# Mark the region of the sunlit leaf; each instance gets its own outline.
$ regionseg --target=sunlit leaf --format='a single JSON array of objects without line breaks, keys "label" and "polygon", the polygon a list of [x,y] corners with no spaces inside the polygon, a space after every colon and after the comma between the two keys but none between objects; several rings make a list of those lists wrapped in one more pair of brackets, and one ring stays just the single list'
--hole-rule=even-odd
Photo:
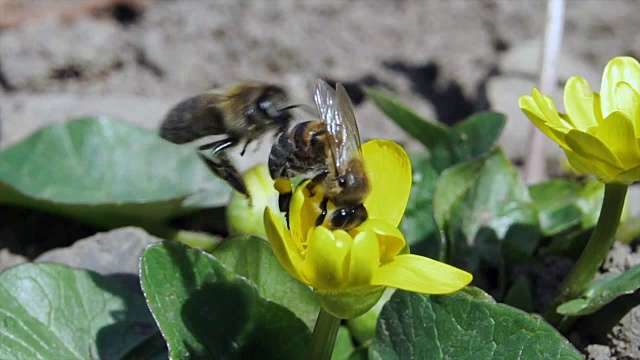
[{"label": "sunlit leaf", "polygon": [[159,138],[154,131],[140,128],[104,117],[82,119],[53,125],[37,132],[22,142],[0,152],[0,204],[8,204],[48,211],[101,227],[116,227],[130,225],[139,225],[143,227],[164,222],[169,219],[201,208],[217,206],[225,203],[230,192],[229,187],[209,171],[199,158],[192,147],[175,145]]},{"label": "sunlit leaf", "polygon": [[88,271],[69,268],[63,265],[51,264],[26,264],[12,268],[0,274],[0,359],[112,359],[120,359],[156,334],[157,328],[141,294],[132,291],[114,279]]},{"label": "sunlit leaf", "polygon": [[640,288],[640,265],[637,265],[620,274],[608,274],[596,279],[589,285],[580,298],[574,299],[560,305],[557,309],[558,313],[569,316],[580,316],[592,314],[621,295],[630,294]]},{"label": "sunlit leaf", "polygon": [[378,326],[377,336],[371,346],[370,359],[458,359],[462,360],[489,359],[582,359],[581,354],[551,326],[540,318],[503,304],[498,304],[489,300],[487,295],[476,297],[465,291],[443,296],[432,296],[401,291],[397,291],[382,311]]}]

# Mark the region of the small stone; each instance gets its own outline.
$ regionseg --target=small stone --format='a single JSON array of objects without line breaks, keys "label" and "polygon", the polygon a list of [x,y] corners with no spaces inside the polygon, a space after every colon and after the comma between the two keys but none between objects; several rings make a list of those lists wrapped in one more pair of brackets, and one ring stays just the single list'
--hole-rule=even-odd
[{"label": "small stone", "polygon": [[615,359],[611,357],[611,350],[608,346],[596,344],[593,344],[586,347],[585,351],[587,354],[587,360],[608,360]]},{"label": "small stone", "polygon": [[133,227],[126,227],[95,235],[88,238],[77,241],[70,247],[54,249],[44,253],[35,259],[34,262],[50,262],[61,263],[76,268],[91,270],[103,275],[120,274],[138,275],[139,258],[147,245],[162,240],[147,234],[144,230]]},{"label": "small stone", "polygon": [[0,250],[0,273],[7,269],[20,264],[28,262],[27,258],[21,255],[12,253],[7,249],[5,248]]}]

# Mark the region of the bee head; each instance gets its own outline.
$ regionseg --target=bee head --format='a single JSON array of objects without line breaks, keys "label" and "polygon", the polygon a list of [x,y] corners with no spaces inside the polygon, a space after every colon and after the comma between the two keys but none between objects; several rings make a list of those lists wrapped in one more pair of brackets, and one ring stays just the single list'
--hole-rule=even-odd
[{"label": "bee head", "polygon": [[273,85],[267,85],[255,101],[256,108],[265,118],[274,123],[275,127],[283,130],[287,128],[292,118],[290,111],[293,108],[298,106],[296,105],[289,105],[289,98],[285,91],[280,87]]},{"label": "bee head", "polygon": [[352,160],[349,167],[345,173],[336,177],[337,186],[340,195],[334,198],[336,205],[343,204],[358,203],[363,201],[369,191],[369,183],[363,164],[357,160]]}]

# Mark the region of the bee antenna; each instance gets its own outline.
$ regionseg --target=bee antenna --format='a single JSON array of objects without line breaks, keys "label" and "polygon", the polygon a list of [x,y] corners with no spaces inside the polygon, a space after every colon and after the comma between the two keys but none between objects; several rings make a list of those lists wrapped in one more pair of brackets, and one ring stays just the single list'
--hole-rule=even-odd
[{"label": "bee antenna", "polygon": [[303,104],[292,104],[279,109],[277,110],[284,111],[292,109],[303,106]]}]

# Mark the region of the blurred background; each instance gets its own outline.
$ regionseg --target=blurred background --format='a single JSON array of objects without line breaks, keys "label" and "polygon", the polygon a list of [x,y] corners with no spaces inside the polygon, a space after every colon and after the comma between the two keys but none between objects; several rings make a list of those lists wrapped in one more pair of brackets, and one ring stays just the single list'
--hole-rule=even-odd
[{"label": "blurred background", "polygon": [[[359,91],[358,85],[376,86],[394,95],[427,118],[453,124],[475,111],[491,109],[508,114],[508,124],[501,140],[512,160],[519,161],[526,152],[528,122],[517,107],[517,98],[536,86],[540,43],[544,30],[546,1],[480,0],[435,1],[273,0],[162,1],[140,0],[0,0],[0,148],[7,148],[48,123],[85,115],[106,114],[154,129],[171,106],[187,96],[238,81],[257,79],[285,85],[297,100],[312,104],[311,92],[316,78],[345,82],[357,107],[356,112],[363,138],[389,137],[416,151],[421,147],[388,119]],[[558,89],[570,75],[581,75],[598,90],[602,68],[611,57],[627,54],[640,57],[640,1],[629,0],[568,1]],[[550,145],[548,156],[563,156],[556,145]]]},{"label": "blurred background", "polygon": [[[317,78],[343,82],[353,99],[363,140],[375,137],[394,139],[411,151],[424,151],[421,145],[389,120],[361,92],[359,85],[374,86],[393,95],[428,119],[452,125],[476,111],[491,110],[506,113],[508,120],[500,141],[507,155],[519,166],[527,152],[530,124],[516,105],[519,96],[530,93],[537,84],[538,63],[546,13],[546,1],[472,0],[437,1],[433,0],[362,1],[348,0],[263,0],[169,1],[135,0],[0,0],[0,150],[15,144],[49,124],[89,115],[108,115],[150,129],[156,129],[168,110],[181,99],[210,89],[253,78],[286,86],[294,100],[312,105],[312,90]],[[609,59],[620,54],[640,57],[640,1],[628,0],[568,1],[555,104],[562,110],[562,87],[568,76],[581,75],[598,90],[602,70]],[[17,253],[32,258],[47,249],[54,248],[95,233],[95,229],[65,219],[11,207],[0,207],[0,241],[12,251],[0,250],[0,268],[26,259],[13,257]],[[271,141],[261,141],[262,151],[251,148],[242,159],[235,150],[230,152],[241,170],[265,160]],[[552,176],[565,156],[556,144],[551,144],[546,148]],[[629,193],[637,199],[640,193],[636,187]]]}]

